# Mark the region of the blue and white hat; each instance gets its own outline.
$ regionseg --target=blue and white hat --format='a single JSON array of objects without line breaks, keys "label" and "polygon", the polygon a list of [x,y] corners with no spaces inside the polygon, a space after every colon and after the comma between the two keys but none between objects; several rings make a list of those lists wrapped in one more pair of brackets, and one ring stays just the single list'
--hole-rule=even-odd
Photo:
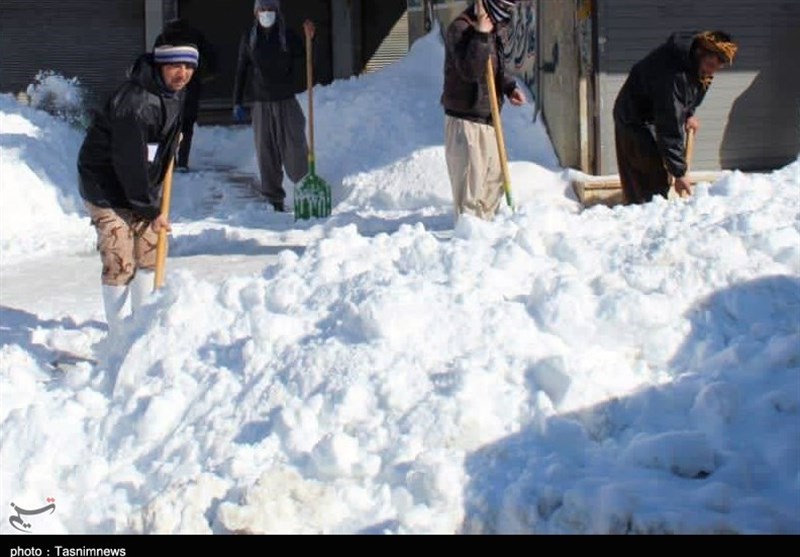
[{"label": "blue and white hat", "polygon": [[176,64],[185,63],[197,67],[199,63],[199,51],[194,45],[175,45],[165,44],[154,48],[153,55],[155,63],[160,65],[169,64]]}]

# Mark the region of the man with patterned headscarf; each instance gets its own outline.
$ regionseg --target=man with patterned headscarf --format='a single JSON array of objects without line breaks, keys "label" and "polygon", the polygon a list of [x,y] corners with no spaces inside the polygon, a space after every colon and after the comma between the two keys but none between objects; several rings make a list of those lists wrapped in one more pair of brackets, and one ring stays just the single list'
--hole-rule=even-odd
[{"label": "man with patterned headscarf", "polygon": [[[446,49],[444,71],[444,88],[441,100],[445,113],[446,159],[453,195],[456,220],[465,213],[488,221],[494,216],[502,202],[503,192],[503,177],[492,119],[490,94],[498,95],[500,104],[506,96],[512,105],[519,106],[526,102],[525,96],[512,77],[505,72],[503,56],[504,47],[499,30],[511,21],[516,0],[477,0],[475,5],[469,7],[449,25],[445,38]],[[486,69],[490,56],[493,62],[497,92],[488,91]]]},{"label": "man with patterned headscarf", "polygon": [[667,196],[672,175],[676,192],[680,194],[691,194],[691,187],[687,172],[688,167],[684,149],[686,130],[698,130],[699,124],[694,113],[703,100],[716,72],[733,63],[738,47],[727,33],[720,31],[675,33],[663,44],[634,66],[617,97],[614,110],[617,159],[621,183],[628,203],[637,204],[648,202],[656,195]]},{"label": "man with patterned headscarf", "polygon": [[[247,118],[244,107],[245,88],[249,75],[252,86],[252,121],[260,178],[260,190],[277,212],[285,212],[284,200],[286,195],[283,185],[284,170],[292,182],[298,183],[308,172],[308,155],[305,132],[305,116],[295,96],[298,78],[304,74],[305,45],[299,36],[286,26],[279,0],[254,0],[254,23],[241,37],[234,87],[234,121],[241,123]],[[305,34],[313,39],[315,32],[314,23],[307,19],[303,24]]]}]

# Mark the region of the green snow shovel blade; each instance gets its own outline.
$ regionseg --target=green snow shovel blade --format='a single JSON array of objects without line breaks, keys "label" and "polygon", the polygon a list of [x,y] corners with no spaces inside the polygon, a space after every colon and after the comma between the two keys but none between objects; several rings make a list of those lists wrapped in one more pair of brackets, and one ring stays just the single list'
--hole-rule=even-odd
[{"label": "green snow shovel blade", "polygon": [[320,177],[316,173],[314,142],[313,80],[312,47],[312,38],[306,34],[306,56],[308,91],[309,145],[309,172],[300,185],[295,188],[294,201],[294,210],[295,220],[307,220],[313,218],[326,218],[330,216],[332,208],[332,196],[330,186]]},{"label": "green snow shovel blade", "polygon": [[294,202],[294,208],[295,220],[307,220],[313,218],[325,218],[330,216],[332,207],[332,198],[330,186],[320,177],[315,173],[315,164],[312,158],[309,162],[310,173],[303,179],[301,184],[295,189]]}]

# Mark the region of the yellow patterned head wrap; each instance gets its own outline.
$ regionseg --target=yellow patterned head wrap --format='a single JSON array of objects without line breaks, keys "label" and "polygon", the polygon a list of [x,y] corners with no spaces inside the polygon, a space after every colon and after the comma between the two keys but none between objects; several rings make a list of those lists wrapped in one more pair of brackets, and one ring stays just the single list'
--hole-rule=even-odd
[{"label": "yellow patterned head wrap", "polygon": [[695,36],[695,43],[699,48],[718,55],[723,62],[727,64],[732,64],[737,53],[738,47],[727,33],[720,31],[705,31]]}]

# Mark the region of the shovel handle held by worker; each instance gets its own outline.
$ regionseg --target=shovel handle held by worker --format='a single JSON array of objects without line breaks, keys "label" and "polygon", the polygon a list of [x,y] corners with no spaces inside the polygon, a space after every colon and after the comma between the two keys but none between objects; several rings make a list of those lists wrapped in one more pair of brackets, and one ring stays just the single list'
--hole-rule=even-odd
[{"label": "shovel handle held by worker", "polygon": [[[693,157],[696,134],[696,130],[693,128],[688,128],[687,133],[685,147],[686,173],[685,176],[687,180],[690,180],[691,161]],[[675,178],[673,177],[672,187],[679,196],[681,198],[688,198],[691,194],[685,190],[678,192],[675,186]]]},{"label": "shovel handle held by worker", "polygon": [[487,72],[487,87],[490,100],[492,115],[492,122],[495,132],[498,150],[498,154],[501,166],[503,178],[503,188],[508,206],[514,211],[514,207],[511,190],[511,180],[501,117],[494,73],[494,66],[491,55],[487,61],[486,74]]},{"label": "shovel handle held by worker", "polygon": [[[163,227],[158,231],[157,254],[154,282],[154,292],[163,287],[165,279],[167,251],[168,245],[168,230]],[[167,169],[163,184],[163,188],[160,215],[169,218],[170,210],[175,160],[175,154],[173,153]],[[181,134],[178,139],[178,147],[183,137]]]}]

